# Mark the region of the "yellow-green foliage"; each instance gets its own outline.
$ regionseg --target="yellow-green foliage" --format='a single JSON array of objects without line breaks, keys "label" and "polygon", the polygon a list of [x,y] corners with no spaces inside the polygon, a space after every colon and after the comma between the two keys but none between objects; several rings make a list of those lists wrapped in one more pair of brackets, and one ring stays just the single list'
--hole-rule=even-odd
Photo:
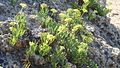
[{"label": "yellow-green foliage", "polygon": [[[95,0],[83,0],[83,2],[85,2],[81,5],[77,4],[80,3],[82,0],[80,0],[76,2],[70,2],[70,3],[73,7],[73,8],[78,9],[83,12],[82,13],[83,16],[86,12],[88,14],[87,19],[90,20],[95,18],[95,15],[106,16],[106,13],[107,15],[110,11],[111,13],[111,9],[106,8],[105,6],[101,5]],[[88,12],[91,10],[95,11],[93,12]]]},{"label": "yellow-green foliage", "polygon": [[[50,32],[41,32],[40,35],[40,42],[38,42],[38,40],[33,41],[29,42],[29,46],[30,45],[26,52],[28,56],[32,56],[36,51],[42,56],[43,56],[46,61],[47,62],[51,62],[53,68],[67,68],[71,67],[67,64],[66,63],[67,61],[71,62],[75,64],[79,64],[80,65],[85,64],[89,67],[94,68],[98,68],[90,64],[88,57],[87,59],[88,49],[88,44],[92,42],[92,37],[93,37],[92,33],[86,30],[84,26],[85,26],[86,23],[83,20],[82,15],[81,17],[81,12],[77,9],[73,9],[69,8],[63,13],[59,13],[58,16],[59,16],[59,20],[57,22],[55,19],[51,18],[55,16],[57,17],[55,13],[57,13],[57,10],[55,9],[48,9],[48,5],[44,3],[39,6],[41,6],[41,10],[39,11],[38,16],[40,21],[39,22],[43,27],[44,28],[48,28],[48,31]],[[22,14],[15,16],[16,22],[11,22],[12,27],[10,27],[12,34],[10,42],[13,45],[17,42],[18,38],[24,34],[26,27],[26,19],[25,21],[26,16]],[[27,5],[25,4],[20,4],[22,7],[23,8],[27,7]],[[48,12],[52,11],[50,12],[52,12],[51,16],[48,16]]]},{"label": "yellow-green foliage", "polygon": [[[86,60],[88,55],[87,56],[88,50],[88,44],[92,42],[92,37],[93,37],[92,33],[91,33],[84,28],[85,24],[85,23],[86,22],[82,21],[81,12],[77,9],[73,9],[69,8],[68,10],[63,13],[59,13],[58,16],[59,14],[59,21],[56,21],[49,16],[47,15],[49,11],[48,6],[47,7],[45,4],[42,4],[41,6],[41,10],[38,15],[40,20],[40,23],[46,28],[48,28],[49,32],[49,34],[48,32],[46,36],[46,33],[41,33],[41,39],[42,43],[39,46],[39,51],[42,56],[48,55],[49,61],[51,61],[53,68],[57,68],[61,67],[57,64],[60,63],[62,64],[62,68],[66,68],[67,65],[65,64],[66,60],[66,58],[71,60],[72,63],[79,64],[87,64],[87,61],[89,60]],[[51,9],[52,14],[50,15],[55,16],[54,13],[55,13],[58,11],[54,9]],[[65,49],[65,52],[62,51],[61,48],[62,47],[64,51]],[[51,53],[51,51],[52,50],[55,52]],[[56,44],[51,44],[55,42],[56,42]],[[53,47],[49,46],[52,45]],[[44,5],[46,7],[42,6]],[[51,41],[49,40],[50,38],[51,40]]]},{"label": "yellow-green foliage", "polygon": [[15,45],[15,44],[18,40],[18,38],[24,34],[26,29],[26,19],[25,21],[26,17],[25,15],[22,11],[22,9],[26,7],[27,7],[27,5],[22,3],[20,4],[22,7],[20,14],[15,16],[15,20],[17,21],[9,23],[13,26],[9,28],[12,33],[12,35],[10,39],[10,43],[11,45]]}]

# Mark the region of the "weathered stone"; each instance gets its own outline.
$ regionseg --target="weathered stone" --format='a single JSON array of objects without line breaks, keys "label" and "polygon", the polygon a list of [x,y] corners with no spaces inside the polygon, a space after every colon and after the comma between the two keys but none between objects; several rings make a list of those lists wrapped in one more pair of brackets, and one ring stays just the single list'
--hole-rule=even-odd
[{"label": "weathered stone", "polygon": [[8,8],[4,5],[6,4],[0,3],[0,14],[1,14],[6,12],[6,8]]},{"label": "weathered stone", "polygon": [[71,7],[72,6],[68,5],[67,0],[49,0],[49,4],[51,8],[54,8],[58,10],[66,10],[66,9]]}]

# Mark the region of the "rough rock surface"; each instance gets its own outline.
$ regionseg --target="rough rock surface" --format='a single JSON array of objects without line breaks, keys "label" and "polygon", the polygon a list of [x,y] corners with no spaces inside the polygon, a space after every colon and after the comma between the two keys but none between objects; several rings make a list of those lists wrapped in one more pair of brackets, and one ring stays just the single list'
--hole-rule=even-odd
[{"label": "rough rock surface", "polygon": [[91,25],[91,31],[94,35],[95,36],[94,41],[90,46],[89,49],[89,57],[95,61],[95,63],[97,63],[99,67],[100,68],[119,68],[120,66],[120,60],[119,62],[120,58],[119,59],[120,55],[120,44],[118,39],[120,39],[120,35],[118,31],[114,25],[112,24],[110,24],[110,19],[107,17],[96,16],[96,20],[92,22],[94,23],[92,24],[89,24],[89,26]]},{"label": "rough rock surface", "polygon": [[[120,12],[119,9],[120,5],[120,1],[118,0],[110,0],[112,1],[106,0],[107,1],[107,7],[114,9],[112,10],[113,11],[106,16],[108,17],[103,17],[99,16],[95,17],[97,18],[95,22],[94,20],[92,25],[91,23],[91,27],[93,31],[90,32],[93,32],[94,36],[95,36],[94,43],[93,42],[89,49],[89,57],[95,61],[95,63],[97,63],[99,67],[100,68],[120,68],[120,21],[119,23],[120,19],[119,20],[120,16],[119,17]],[[112,6],[108,5],[108,2],[112,2],[114,4],[110,5]]]},{"label": "rough rock surface", "polygon": [[55,8],[59,10],[65,10],[70,7],[71,7],[71,6],[67,4],[67,1],[69,0],[49,0],[49,4],[51,5],[51,8]]},{"label": "rough rock surface", "polygon": [[[89,57],[98,64],[99,68],[120,68],[120,27],[119,29],[120,25],[119,26],[120,17],[119,19],[120,11],[119,13],[120,1],[118,0],[110,0],[113,2],[112,9],[113,7],[113,11],[108,15],[109,17],[106,17],[96,16],[96,20],[91,23],[90,22],[87,26],[88,30],[92,32],[94,35],[95,36],[94,41],[90,46],[89,51]],[[0,0],[0,10],[1,10],[5,11],[3,12],[0,11],[0,50],[0,66],[7,68],[12,68],[10,67],[17,68],[22,68],[23,66],[20,61],[19,59],[23,59],[25,57],[18,57],[16,58],[16,54],[18,54],[17,56],[21,56],[22,53],[19,53],[19,51],[14,51],[14,48],[8,44],[9,40],[10,33],[9,30],[9,23],[12,19],[13,21],[13,16],[19,11],[21,7],[17,4],[16,4],[15,8],[14,6],[10,6],[12,5],[10,4],[15,5],[10,2],[12,0]],[[27,13],[30,18],[36,16],[34,16],[39,9],[39,4],[43,2],[49,4],[51,8],[55,8],[59,10],[61,9],[63,10],[69,7],[71,7],[65,3],[67,3],[67,0],[35,0],[38,2],[34,2],[34,0],[24,0],[23,2],[28,4],[28,6],[30,7],[23,11]],[[39,27],[36,20],[37,20],[35,17],[35,20],[31,19],[27,19],[29,20],[27,24],[33,33],[31,34],[35,37],[39,35],[39,32],[44,31],[45,31],[45,29],[41,29],[41,27]],[[105,1],[107,0],[102,0],[102,4],[106,4]],[[41,58],[37,56],[34,57],[38,57],[35,60],[38,58],[39,59]],[[22,1],[17,1],[17,3],[19,3]],[[72,64],[71,63],[67,63],[70,64],[72,67]],[[35,14],[33,15],[31,17],[31,14]],[[36,27],[31,27],[34,25]],[[76,68],[75,66],[72,68]],[[111,20],[109,19],[110,16]],[[32,23],[33,21],[34,23],[34,24]],[[47,66],[43,67],[44,68]],[[33,67],[36,68],[38,67]]]}]

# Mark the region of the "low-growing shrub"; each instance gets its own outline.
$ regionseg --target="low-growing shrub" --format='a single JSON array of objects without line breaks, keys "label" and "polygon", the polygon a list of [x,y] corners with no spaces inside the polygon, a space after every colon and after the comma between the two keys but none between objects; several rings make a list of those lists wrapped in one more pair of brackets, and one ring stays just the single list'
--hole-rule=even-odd
[{"label": "low-growing shrub", "polygon": [[[88,58],[88,46],[92,41],[93,36],[92,33],[85,29],[85,27],[84,27],[86,23],[87,22],[83,21],[82,13],[83,12],[77,9],[73,9],[69,8],[63,13],[58,13],[59,17],[57,21],[51,17],[55,17],[57,12],[57,10],[53,9],[48,10],[48,5],[44,3],[42,4],[41,5],[41,9],[38,14],[39,19],[39,23],[41,24],[43,28],[47,28],[48,30],[48,32],[41,32],[40,34],[40,38],[39,40],[31,41],[29,43],[29,48],[26,50],[27,58],[29,58],[29,56],[33,56],[35,53],[36,52],[46,60],[46,62],[51,62],[52,68],[69,68],[71,67],[67,64],[65,63],[70,62],[72,62],[70,63],[81,65],[85,64],[87,67],[96,68],[97,68],[97,65],[90,63],[90,60]],[[20,15],[16,15],[16,17],[15,18],[17,23],[13,22],[10,23],[13,25],[10,29],[12,32],[12,34],[10,42],[13,46],[17,42],[18,38],[24,34],[26,27],[26,19],[25,21],[26,16],[21,14]],[[21,4],[22,8],[25,8],[26,6],[25,4]],[[49,12],[51,12],[51,16],[48,15]],[[40,41],[39,43],[37,42]]]},{"label": "low-growing shrub", "polygon": [[18,40],[18,38],[24,34],[26,30],[26,19],[25,21],[26,17],[25,15],[22,11],[22,9],[25,9],[23,8],[27,7],[27,5],[22,3],[20,4],[22,7],[22,8],[20,12],[19,14],[15,16],[15,22],[12,22],[9,24],[13,25],[9,28],[12,33],[12,35],[10,39],[10,43],[11,45],[15,45],[15,44]]},{"label": "low-growing shrub", "polygon": [[[84,64],[89,65],[87,64],[88,60],[86,60],[88,55],[87,56],[88,52],[88,44],[92,42],[92,37],[93,37],[92,33],[91,33],[84,28],[86,27],[84,27],[86,23],[81,19],[83,19],[81,15],[81,12],[77,9],[73,9],[69,8],[66,12],[65,10],[64,13],[59,13],[59,21],[56,21],[49,16],[47,15],[49,11],[48,6],[47,6],[44,4],[40,5],[42,6],[41,10],[38,15],[40,20],[40,23],[45,27],[43,28],[48,28],[48,31],[52,34],[50,38],[54,37],[56,39],[52,40],[52,41],[49,46],[52,51],[49,50],[49,53],[45,55],[49,55],[49,59],[51,59],[48,61],[51,61],[53,68],[59,68],[61,64],[62,68],[67,68],[64,66],[66,66],[65,62],[68,62],[65,60],[69,59],[67,60],[75,64],[80,64],[80,65]],[[55,13],[58,11],[54,9],[51,9],[52,14],[50,15],[55,16],[54,13]],[[63,50],[64,51],[60,50],[59,50],[62,46]],[[48,49],[47,46],[45,49]],[[54,51],[53,53],[51,52]],[[42,46],[41,44],[40,46]],[[42,50],[44,51],[46,50]],[[53,46],[50,46],[51,45]]]},{"label": "low-growing shrub", "polygon": [[[95,0],[77,0],[79,1],[70,2],[70,5],[74,6],[72,7],[78,9],[82,12],[82,14],[83,16],[86,12],[88,15],[89,16],[86,18],[90,20],[95,18],[95,15],[106,16],[106,13],[107,15],[110,11],[111,13],[111,9],[104,7],[106,6],[101,5]],[[92,10],[94,12],[89,12]],[[82,1],[82,5],[81,3]]]}]

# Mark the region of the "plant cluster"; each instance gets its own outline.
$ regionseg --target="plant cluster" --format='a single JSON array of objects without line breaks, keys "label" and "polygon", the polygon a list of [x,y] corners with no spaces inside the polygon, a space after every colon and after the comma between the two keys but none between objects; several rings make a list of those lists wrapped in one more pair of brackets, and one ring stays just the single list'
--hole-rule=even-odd
[{"label": "plant cluster", "polygon": [[[84,28],[86,22],[82,21],[81,12],[77,9],[73,9],[69,8],[68,10],[63,13],[59,13],[59,21],[55,21],[54,19],[49,16],[48,17],[48,12],[52,12],[51,16],[55,16],[55,13],[57,13],[57,10],[53,9],[49,10],[47,4],[41,4],[41,9],[39,13],[38,14],[40,21],[40,22],[44,28],[48,28],[48,31],[50,32],[40,33],[40,37],[41,43],[38,45],[37,46],[35,42],[32,42],[33,46],[32,47],[30,42],[30,48],[34,47],[33,48],[32,51],[29,51],[33,53],[35,52],[36,48],[38,48],[39,54],[43,56],[47,56],[47,58],[46,58],[49,63],[50,61],[53,67],[53,68],[57,68],[61,67],[63,68],[67,68],[68,65],[66,64],[67,60],[73,63],[78,64],[85,64],[89,66],[87,62],[90,60],[86,60],[88,55],[88,44],[92,42],[92,37],[93,37],[92,33],[88,31]],[[34,52],[32,52],[33,50]]]},{"label": "plant cluster", "polygon": [[[67,64],[65,63],[70,62],[76,64],[82,65],[85,64],[89,67],[93,68],[97,68],[97,65],[96,65],[91,62],[90,64],[90,61],[87,56],[88,56],[88,44],[92,42],[93,35],[91,35],[93,34],[84,28],[86,27],[84,27],[86,23],[84,22],[82,17],[81,14],[82,12],[77,9],[74,9],[68,8],[66,12],[65,10],[64,13],[59,13],[59,20],[57,21],[51,17],[55,17],[57,12],[58,11],[54,9],[50,9],[49,11],[48,5],[43,3],[42,5],[41,3],[41,9],[38,14],[39,20],[41,21],[39,21],[43,27],[44,28],[48,28],[48,31],[50,32],[41,32],[40,34],[40,38],[39,40],[31,41],[29,43],[29,47],[26,52],[28,56],[32,56],[36,53],[34,52],[38,52],[40,56],[43,56],[46,61],[47,62],[51,62],[52,67],[55,68],[69,68],[71,67]],[[10,29],[12,32],[12,34],[10,42],[13,46],[17,42],[18,38],[24,34],[26,27],[26,22],[25,20],[26,16],[24,15],[17,15],[15,16],[16,22],[12,22],[10,23],[14,26],[10,27]],[[25,4],[21,4],[22,8],[25,8],[26,6]],[[50,12],[52,13],[50,17],[48,14]],[[41,42],[38,42],[39,41]]]},{"label": "plant cluster", "polygon": [[[101,5],[95,0],[80,0],[75,2],[70,2],[70,3],[73,7],[74,8],[78,9],[83,12],[82,13],[82,14],[87,13],[89,14],[88,19],[91,20],[89,19],[94,19],[95,17],[95,15],[106,16],[106,14],[107,14],[112,10],[105,7],[106,6]],[[93,13],[89,12],[90,10],[91,8],[93,11]],[[82,5],[79,5],[79,3],[80,3],[83,2]]]},{"label": "plant cluster", "polygon": [[10,39],[10,43],[11,45],[15,45],[15,44],[18,40],[19,37],[23,35],[24,35],[24,34],[26,30],[26,19],[25,21],[26,17],[25,15],[22,11],[22,9],[28,6],[25,4],[21,4],[23,3],[19,4],[22,6],[21,12],[17,15],[16,14],[15,19],[16,21],[10,23],[12,26],[9,28],[12,33],[12,35]]}]

